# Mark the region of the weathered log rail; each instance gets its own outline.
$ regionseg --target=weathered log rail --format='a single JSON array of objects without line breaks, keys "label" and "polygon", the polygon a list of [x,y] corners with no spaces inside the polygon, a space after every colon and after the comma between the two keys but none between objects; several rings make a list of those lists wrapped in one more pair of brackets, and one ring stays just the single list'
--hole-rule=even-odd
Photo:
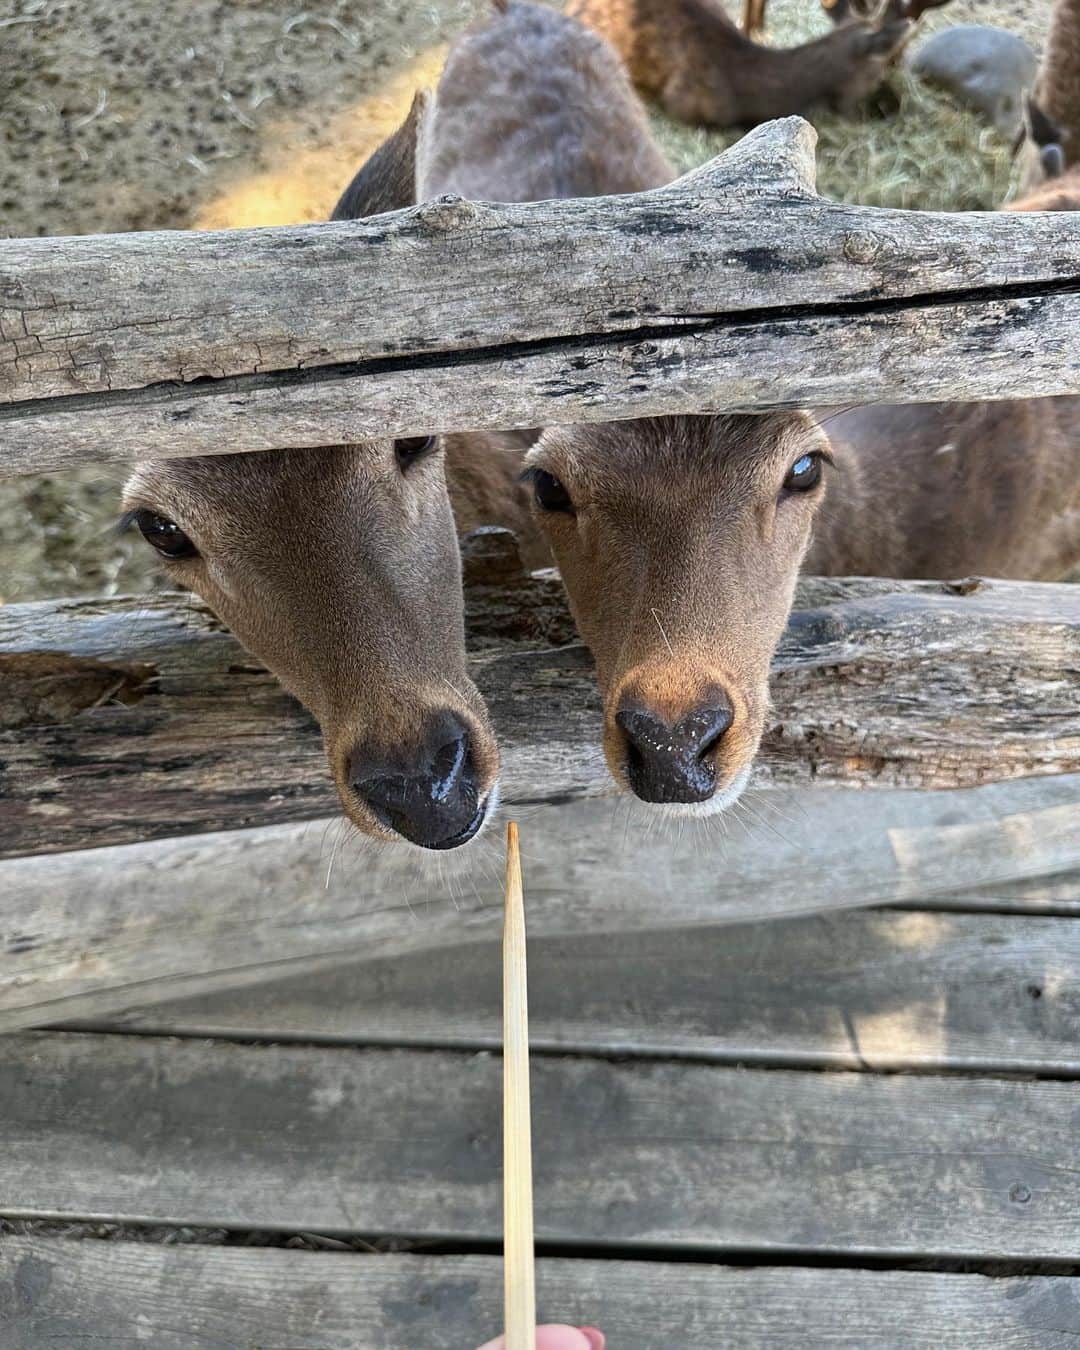
[{"label": "weathered log rail", "polygon": [[781,406],[1080,393],[1080,219],[1070,215],[914,213],[855,207],[821,200],[814,194],[813,129],[795,118],[762,126],[723,156],[662,190],[627,197],[500,206],[443,200],[367,221],[204,234],[160,233],[0,242],[0,473],[34,472],[77,462],[342,443],[368,436],[546,424],[718,408],[751,411]]},{"label": "weathered log rail", "polygon": [[[168,594],[138,599],[75,600],[0,607],[0,857],[316,818],[336,809],[317,725],[195,600]],[[824,783],[915,788],[965,787],[996,780],[1080,771],[1080,587],[1001,582],[949,583],[810,578],[801,582],[794,615],[774,661],[772,687],[775,707],[756,781],[790,785]],[[504,753],[506,798],[515,804],[609,794],[613,784],[599,752],[599,703],[587,650],[575,639],[558,578],[521,572],[509,534],[489,530],[466,544],[472,670],[491,707]]]}]

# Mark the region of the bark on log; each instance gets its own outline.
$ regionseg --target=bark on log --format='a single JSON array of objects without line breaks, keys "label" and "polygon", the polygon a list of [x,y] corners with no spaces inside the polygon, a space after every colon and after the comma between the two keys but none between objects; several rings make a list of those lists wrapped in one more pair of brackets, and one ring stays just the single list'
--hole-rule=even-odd
[{"label": "bark on log", "polygon": [[666,188],[628,197],[498,206],[444,199],[366,221],[216,233],[158,233],[0,242],[0,416],[0,473],[34,472],[77,462],[340,443],[367,436],[560,423],[717,408],[748,411],[813,404],[1080,393],[1080,223],[1068,214],[937,214],[882,210],[821,201],[813,191],[813,129],[793,117],[758,128],[724,155]]},{"label": "bark on log", "polygon": [[[0,857],[320,817],[336,809],[317,725],[196,601],[188,597],[63,600],[0,608]],[[1080,660],[1080,587],[1004,582],[955,583],[808,579],[772,667],[774,712],[757,771],[758,783],[814,783],[927,788],[965,787],[1001,779],[1080,771],[1080,706],[1075,695]],[[491,707],[504,753],[505,798],[511,805],[610,794],[614,787],[599,751],[599,702],[587,649],[575,640],[558,578],[511,571],[510,536],[498,531],[474,541],[467,566],[472,670]]]}]

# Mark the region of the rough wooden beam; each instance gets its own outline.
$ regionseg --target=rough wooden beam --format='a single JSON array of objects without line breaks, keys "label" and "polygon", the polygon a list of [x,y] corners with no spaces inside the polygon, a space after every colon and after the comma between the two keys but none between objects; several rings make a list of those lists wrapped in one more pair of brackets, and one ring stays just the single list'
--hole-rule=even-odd
[{"label": "rough wooden beam", "polygon": [[[311,719],[197,602],[187,597],[157,595],[133,599],[85,599],[0,607],[0,857],[325,816],[336,804],[318,730]],[[964,584],[854,581],[804,582],[773,666],[774,714],[758,772],[758,782],[943,788],[1080,769],[1080,712],[1075,683],[1080,654],[1080,587],[994,582]],[[556,576],[506,575],[496,555],[469,564],[474,582],[481,563],[486,579],[469,593],[473,672],[492,709],[504,752],[506,799],[515,804],[611,793],[614,785],[599,752],[599,702],[587,650],[575,640]]]},{"label": "rough wooden beam", "polygon": [[[1080,926],[1073,919],[938,912],[940,897],[913,911],[858,910],[704,928],[530,938],[530,1042],[534,1051],[680,1057],[728,1063],[891,1071],[1017,1073],[1080,1077],[1080,983]],[[441,948],[143,1009],[93,1028],[257,1041],[500,1049],[499,945],[490,941]]]},{"label": "rough wooden beam", "polygon": [[[438,1257],[71,1240],[42,1236],[6,1236],[0,1249],[0,1328],[7,1328],[14,1350],[65,1350],[78,1344],[106,1345],[111,1350],[192,1350],[193,1345],[225,1350],[356,1350],[363,1345],[389,1350],[461,1350],[494,1333],[501,1323],[501,1258],[478,1256]],[[680,1263],[549,1258],[537,1262],[538,1295],[543,1319],[601,1325],[613,1346],[715,1350],[719,1344],[744,1350],[773,1350],[796,1342],[819,1350],[850,1350],[855,1335],[878,1350],[971,1350],[975,1326],[982,1341],[1019,1350],[1073,1350],[1080,1327],[1080,1280],[1066,1277],[1014,1277],[796,1267],[729,1267]]]},{"label": "rough wooden beam", "polygon": [[[437,865],[422,867],[415,852],[348,838],[338,819],[15,859],[0,866],[0,1032],[75,1018],[101,1018],[166,999],[258,984],[362,960],[400,956],[493,937],[499,932],[501,846],[497,836]],[[597,800],[520,809],[532,939],[690,927],[894,902],[921,901],[932,895],[1060,873],[1080,867],[1080,775],[1019,781],[950,792],[771,791],[753,794],[744,813],[720,829],[687,825],[672,836],[623,805]]]},{"label": "rough wooden beam", "polygon": [[0,472],[30,472],[79,462],[338,443],[366,436],[590,420],[721,407],[748,410],[790,405],[1080,393],[1080,353],[1071,338],[1080,323],[1080,221],[1066,214],[939,214],[890,211],[825,202],[813,194],[812,129],[795,118],[760,127],[723,156],[665,189],[630,197],[499,206],[444,200],[368,221],[215,233],[161,233],[0,242],[0,445]]}]

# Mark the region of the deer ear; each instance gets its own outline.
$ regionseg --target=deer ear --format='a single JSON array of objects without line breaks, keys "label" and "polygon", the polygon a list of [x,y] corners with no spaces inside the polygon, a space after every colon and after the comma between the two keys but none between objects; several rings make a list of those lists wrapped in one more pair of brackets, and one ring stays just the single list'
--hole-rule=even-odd
[{"label": "deer ear", "polygon": [[420,90],[415,96],[409,112],[401,126],[377,148],[358,171],[335,206],[330,220],[356,219],[399,209],[415,204],[417,199],[417,146],[433,100],[430,91]]}]

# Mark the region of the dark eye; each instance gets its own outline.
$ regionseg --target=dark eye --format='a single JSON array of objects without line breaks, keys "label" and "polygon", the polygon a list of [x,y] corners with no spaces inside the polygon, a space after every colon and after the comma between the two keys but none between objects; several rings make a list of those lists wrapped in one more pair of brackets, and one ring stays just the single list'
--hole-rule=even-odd
[{"label": "dark eye", "polygon": [[568,491],[559,479],[545,470],[537,469],[532,472],[535,500],[544,511],[573,513],[574,507]]},{"label": "dark eye", "polygon": [[404,472],[413,464],[433,450],[436,444],[436,437],[432,436],[421,437],[399,438],[394,441],[395,456],[400,469]]},{"label": "dark eye", "polygon": [[822,471],[820,455],[809,453],[801,456],[793,465],[783,483],[784,489],[791,492],[809,491],[820,483]]},{"label": "dark eye", "polygon": [[171,560],[183,560],[197,557],[199,552],[189,537],[171,520],[148,510],[141,509],[132,513],[132,519],[147,542],[165,557]]}]

